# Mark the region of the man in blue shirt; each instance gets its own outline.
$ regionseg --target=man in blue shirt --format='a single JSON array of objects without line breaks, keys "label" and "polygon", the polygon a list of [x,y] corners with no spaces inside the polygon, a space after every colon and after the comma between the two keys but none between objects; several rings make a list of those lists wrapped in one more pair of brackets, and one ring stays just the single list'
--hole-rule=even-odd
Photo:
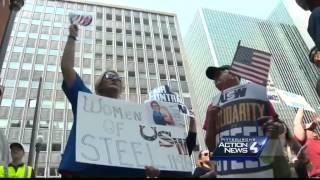
[{"label": "man in blue shirt", "polygon": [[[72,110],[74,118],[74,121],[64,153],[60,164],[59,171],[62,175],[62,177],[114,177],[118,176],[125,177],[143,177],[147,176],[151,177],[155,177],[159,175],[159,170],[150,166],[146,166],[145,170],[141,169],[126,168],[89,164],[76,162],[75,157],[76,130],[77,116],[77,106],[78,92],[80,91],[89,93],[93,93],[84,85],[84,83],[74,69],[75,42],[78,34],[78,29],[76,25],[71,25],[69,29],[69,36],[64,51],[61,62],[61,68],[64,80],[63,81],[62,88],[72,106]],[[97,95],[113,98],[119,98],[122,90],[122,84],[121,79],[115,71],[106,71],[98,80],[95,86],[95,91]],[[172,173],[164,171],[160,175],[173,175]],[[174,175],[186,175],[186,173],[178,172],[174,172]],[[195,132],[193,138],[195,141]]]}]

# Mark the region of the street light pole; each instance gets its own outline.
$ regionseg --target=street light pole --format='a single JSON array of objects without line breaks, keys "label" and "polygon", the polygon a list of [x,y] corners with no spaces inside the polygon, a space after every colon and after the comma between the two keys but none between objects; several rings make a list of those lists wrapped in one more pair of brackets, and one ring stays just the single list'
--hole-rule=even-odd
[{"label": "street light pole", "polygon": [[10,0],[10,4],[9,8],[10,10],[9,19],[6,25],[2,40],[2,42],[0,42],[0,73],[2,69],[2,67],[7,49],[14,23],[14,20],[18,11],[19,11],[24,4],[24,0]]},{"label": "street light pole", "polygon": [[29,166],[33,166],[34,153],[35,149],[36,137],[38,124],[38,109],[40,99],[40,95],[42,84],[42,77],[40,77],[38,90],[37,93],[36,105],[35,110],[33,122],[31,137],[30,148],[28,159],[28,164]]},{"label": "street light pole", "polygon": [[42,145],[43,141],[43,136],[38,136],[36,145],[35,146],[36,155],[35,158],[34,170],[34,174],[35,176],[37,175],[38,163],[40,151],[42,149],[40,149]]}]

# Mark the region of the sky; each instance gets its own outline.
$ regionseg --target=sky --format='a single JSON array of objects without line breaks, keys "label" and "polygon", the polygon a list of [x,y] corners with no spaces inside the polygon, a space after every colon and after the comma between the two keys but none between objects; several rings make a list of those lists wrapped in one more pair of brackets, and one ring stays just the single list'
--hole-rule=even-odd
[{"label": "sky", "polygon": [[[196,13],[199,8],[206,8],[228,12],[243,15],[265,19],[271,12],[275,7],[281,0],[82,0],[85,1],[98,2],[106,4],[110,4],[126,6],[139,8],[160,11],[169,12],[177,14],[178,19],[182,36],[183,37],[187,31]],[[296,19],[300,19],[299,21],[306,21],[307,14],[295,4],[294,0],[283,0],[291,9],[292,15],[296,17]]]}]

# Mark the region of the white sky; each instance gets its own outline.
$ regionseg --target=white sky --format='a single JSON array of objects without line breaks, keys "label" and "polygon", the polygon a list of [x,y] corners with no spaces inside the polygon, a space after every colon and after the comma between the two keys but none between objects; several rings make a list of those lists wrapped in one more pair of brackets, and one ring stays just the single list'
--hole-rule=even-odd
[{"label": "white sky", "polygon": [[183,38],[188,29],[196,13],[199,8],[206,8],[228,12],[253,17],[264,19],[268,17],[268,16],[280,1],[283,1],[288,9],[289,12],[293,18],[305,39],[307,43],[311,46],[313,44],[306,31],[309,13],[305,12],[301,8],[297,6],[294,0],[82,0],[84,1],[99,2],[99,3],[119,5],[139,8],[160,11],[169,12],[177,14],[178,20],[182,36]]}]

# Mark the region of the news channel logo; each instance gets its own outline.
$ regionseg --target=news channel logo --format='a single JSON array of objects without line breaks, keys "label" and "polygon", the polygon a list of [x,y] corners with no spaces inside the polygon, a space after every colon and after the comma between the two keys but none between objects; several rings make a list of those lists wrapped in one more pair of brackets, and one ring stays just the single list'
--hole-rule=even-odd
[{"label": "news channel logo", "polygon": [[258,160],[262,152],[269,140],[269,138],[265,136],[257,137],[239,137],[225,136],[220,139],[220,140],[212,156],[211,155],[211,160]]}]

